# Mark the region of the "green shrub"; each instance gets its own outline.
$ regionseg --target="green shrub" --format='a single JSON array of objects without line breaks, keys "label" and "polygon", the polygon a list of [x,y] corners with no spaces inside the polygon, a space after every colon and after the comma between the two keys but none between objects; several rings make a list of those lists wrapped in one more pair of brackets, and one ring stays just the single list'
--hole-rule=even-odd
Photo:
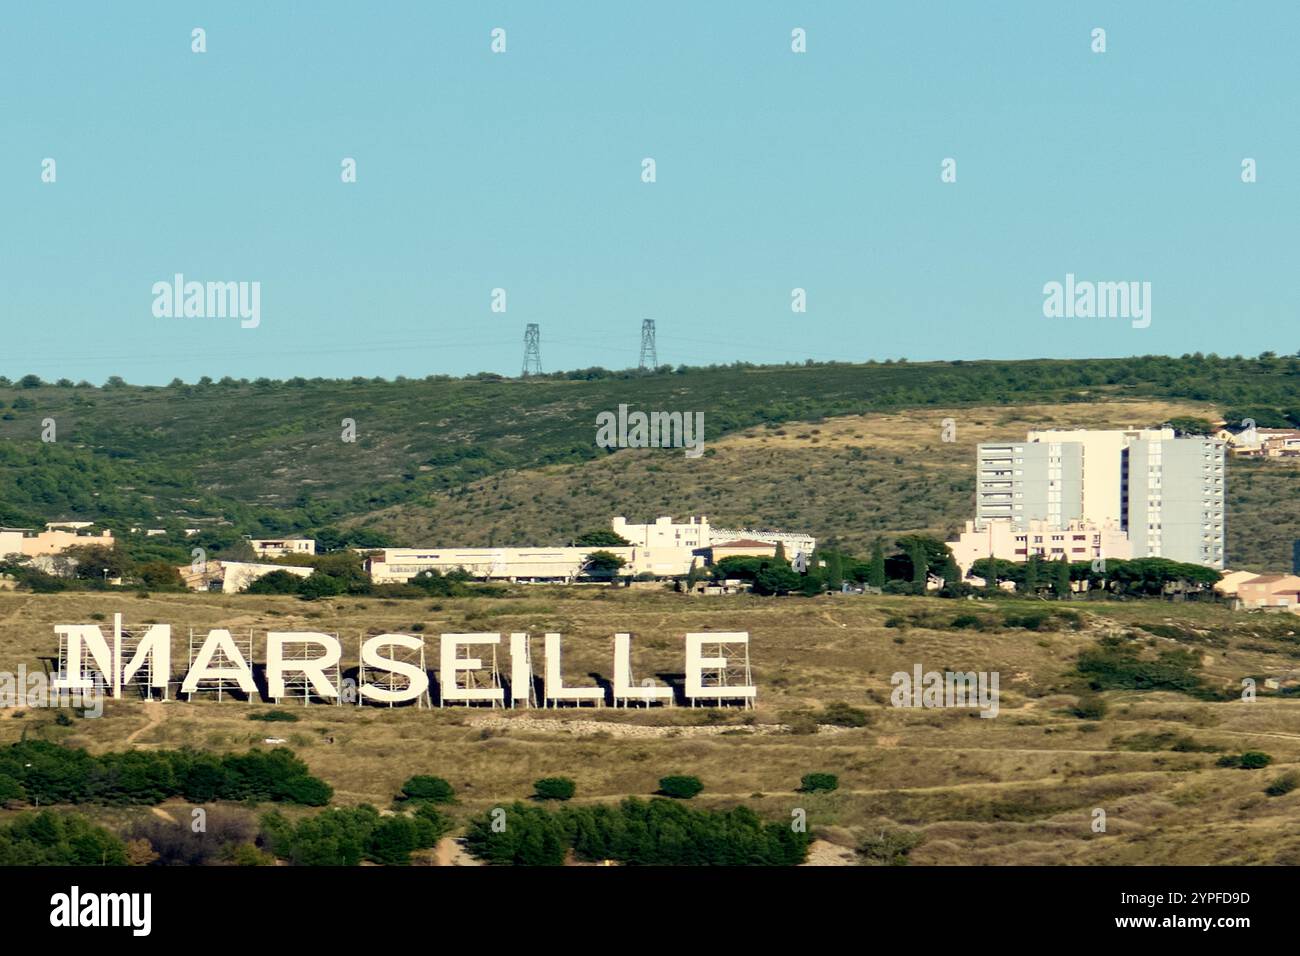
[{"label": "green shrub", "polygon": [[1008,627],[1039,631],[1050,630],[1052,625],[1051,615],[1047,613],[1032,612],[1020,615],[1010,614],[1004,615],[1004,626]]},{"label": "green shrub", "polygon": [[1184,649],[1176,649],[1163,652],[1154,660],[1141,658],[1139,646],[1118,636],[1110,636],[1102,639],[1095,647],[1081,651],[1076,667],[1079,673],[1088,679],[1093,690],[1121,689],[1126,690],[1172,690],[1203,697],[1208,693],[1196,671],[1200,666],[1199,655]]},{"label": "green shrub", "polygon": [[[537,806],[514,805],[485,812],[470,821],[465,844],[478,857],[492,864],[561,865],[570,849],[578,858],[590,861],[612,860],[633,865],[796,865],[805,859],[810,838],[806,833],[797,833],[785,822],[765,823],[746,806],[724,811],[701,810],[672,800],[627,798],[620,803],[562,807],[553,812]],[[504,812],[504,826],[495,825]]]},{"label": "green shrub", "polygon": [[691,799],[703,790],[703,784],[697,777],[686,775],[672,775],[659,779],[660,794],[677,799]]},{"label": "green shrub", "polygon": [[323,781],[309,776],[290,777],[279,789],[277,798],[286,802],[309,806],[326,806],[333,795],[332,787]]},{"label": "green shrub", "polygon": [[402,798],[409,800],[428,801],[433,803],[444,804],[454,802],[454,791],[449,782],[440,777],[425,775],[417,775],[408,779],[402,786]]},{"label": "green shrub", "polygon": [[1300,773],[1291,771],[1274,779],[1264,791],[1268,796],[1282,796],[1300,787]]},{"label": "green shrub", "polygon": [[867,836],[859,843],[858,852],[863,858],[863,862],[869,865],[882,865],[901,866],[907,864],[910,852],[923,842],[924,836],[919,832],[902,829],[883,829]]},{"label": "green shrub", "polygon": [[417,845],[422,848],[427,848],[435,846],[443,836],[453,828],[453,821],[430,803],[422,803],[416,809],[413,815],[413,821],[416,829]]},{"label": "green shrub", "polygon": [[807,793],[821,791],[835,791],[838,787],[838,778],[833,773],[815,772],[802,776],[800,791]]},{"label": "green shrub", "polygon": [[44,811],[20,814],[0,828],[0,866],[125,866],[127,862],[124,842],[104,828],[93,824],[80,815]]},{"label": "green shrub", "polygon": [[366,857],[374,862],[386,865],[409,865],[411,852],[418,847],[417,828],[411,819],[403,815],[396,815],[385,818],[373,829],[367,842]]},{"label": "green shrub", "polygon": [[548,777],[535,781],[534,786],[536,798],[544,800],[570,800],[576,792],[576,785],[572,779],[565,777]]},{"label": "green shrub", "polygon": [[1226,755],[1217,761],[1217,766],[1221,767],[1250,770],[1266,768],[1272,761],[1271,756],[1265,753],[1256,751],[1249,751],[1238,755]]},{"label": "green shrub", "polygon": [[177,795],[199,802],[212,800],[304,802],[315,806],[328,800],[332,792],[328,785],[310,775],[305,764],[285,748],[217,756],[186,749],[112,752],[94,756],[81,749],[65,747],[47,741],[25,740],[0,750],[0,775],[18,782],[31,800],[43,803],[93,803],[119,805],[149,805]]},{"label": "green shrub", "polygon": [[248,719],[256,721],[275,722],[296,722],[300,720],[299,716],[291,712],[280,710],[272,710],[263,712],[253,713],[248,715]]},{"label": "green shrub", "polygon": [[24,800],[26,796],[25,790],[19,782],[10,776],[0,776],[0,805]]},{"label": "green shrub", "polygon": [[864,727],[870,723],[870,715],[865,711],[843,702],[834,702],[825,705],[818,718],[818,723],[846,727]]},{"label": "green shrub", "polygon": [[1108,709],[1107,703],[1101,696],[1094,694],[1081,695],[1072,711],[1074,717],[1084,720],[1099,720],[1105,717]]}]

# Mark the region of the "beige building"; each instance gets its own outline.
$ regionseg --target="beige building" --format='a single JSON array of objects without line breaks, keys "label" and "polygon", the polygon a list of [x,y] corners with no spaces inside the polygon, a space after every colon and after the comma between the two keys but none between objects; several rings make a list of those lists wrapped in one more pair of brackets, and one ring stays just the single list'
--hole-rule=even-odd
[{"label": "beige building", "polygon": [[1237,596],[1241,607],[1248,609],[1281,609],[1300,614],[1300,576],[1285,574],[1268,574],[1258,576],[1237,585]]},{"label": "beige building", "polygon": [[1300,457],[1300,430],[1290,429],[1256,428],[1233,433],[1226,431],[1219,433],[1227,436],[1226,440],[1236,455],[1244,457]]},{"label": "beige building", "polygon": [[1078,469],[1080,474],[1079,488],[1080,506],[1078,517],[1099,527],[1112,523],[1118,526],[1122,524],[1125,516],[1122,475],[1125,449],[1134,441],[1173,441],[1176,433],[1170,428],[1130,428],[1110,430],[1075,429],[1030,430],[1026,435],[1029,443],[1066,444],[1077,446],[1079,453]]},{"label": "beige building", "polygon": [[1252,580],[1258,576],[1255,572],[1239,571],[1224,571],[1220,581],[1214,587],[1214,591],[1224,597],[1231,598],[1237,598],[1239,586],[1243,583]]},{"label": "beige building", "polygon": [[1045,560],[1059,560],[1063,555],[1070,561],[1093,561],[1099,558],[1128,559],[1132,555],[1128,537],[1116,523],[1099,524],[1075,519],[1061,526],[1042,520],[1030,520],[1025,530],[1017,530],[1009,521],[991,521],[977,529],[975,521],[967,521],[964,530],[955,541],[949,541],[948,545],[963,576],[968,575],[975,560],[991,557],[1014,562],[1025,562],[1032,553]]},{"label": "beige building", "polygon": [[250,539],[250,544],[258,557],[278,557],[288,555],[316,555],[316,540],[310,539],[281,538],[283,539]]},{"label": "beige building", "polygon": [[21,555],[30,557],[59,555],[69,548],[74,546],[97,545],[112,548],[116,545],[111,531],[107,530],[98,535],[81,533],[56,528],[37,533],[30,529],[18,529],[2,528],[0,532],[0,556]]},{"label": "beige building", "polygon": [[721,542],[713,544],[710,549],[712,561],[715,563],[727,557],[775,557],[777,544],[769,542],[764,542],[752,539],[741,539],[731,541]]}]

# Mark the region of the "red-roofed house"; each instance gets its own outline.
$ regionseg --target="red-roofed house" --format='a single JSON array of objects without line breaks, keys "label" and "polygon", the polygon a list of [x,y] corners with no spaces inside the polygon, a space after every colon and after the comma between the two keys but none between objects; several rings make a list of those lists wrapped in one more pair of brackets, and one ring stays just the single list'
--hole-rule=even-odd
[{"label": "red-roofed house", "polygon": [[1266,574],[1238,584],[1237,596],[1243,608],[1278,608],[1300,614],[1300,576],[1284,574]]}]

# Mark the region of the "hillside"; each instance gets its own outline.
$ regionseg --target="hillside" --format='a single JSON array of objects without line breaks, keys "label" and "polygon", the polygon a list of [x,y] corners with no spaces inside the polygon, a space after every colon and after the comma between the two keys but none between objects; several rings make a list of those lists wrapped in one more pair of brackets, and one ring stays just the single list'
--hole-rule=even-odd
[{"label": "hillside", "polygon": [[[462,544],[559,540],[612,514],[707,513],[724,523],[800,526],[854,546],[883,531],[952,528],[970,510],[969,451],[978,438],[1067,421],[1142,423],[1176,413],[1255,418],[1261,426],[1300,419],[1300,357],[1253,359],[1151,357],[1109,360],[840,365],[683,369],[644,375],[597,370],[516,381],[489,376],[466,379],[221,382],[163,387],[45,385],[29,380],[0,388],[0,521],[22,525],[55,518],[96,518],[119,530],[132,524],[209,527],[228,521],[227,534],[314,532],[333,524],[386,527],[403,544],[454,533]],[[671,450],[605,452],[594,444],[595,415],[624,403],[646,410],[705,412],[706,458],[687,461]],[[1295,530],[1293,503],[1276,513],[1289,473],[1265,464],[1232,491],[1242,534],[1240,562],[1277,564],[1282,541]],[[958,442],[939,446],[939,419],[951,416],[958,423]],[[844,419],[849,432],[819,435],[828,418]],[[342,441],[343,419],[355,421],[356,442]],[[45,421],[54,420],[57,441],[41,441]],[[1144,411],[1132,401],[1162,402]]]},{"label": "hillside", "polygon": [[[775,424],[736,433],[710,445],[702,459],[687,459],[679,450],[627,449],[594,462],[507,472],[419,502],[383,509],[348,522],[380,529],[398,540],[483,546],[565,542],[584,529],[606,526],[613,513],[644,521],[659,515],[706,514],[715,525],[734,528],[770,526],[811,531],[826,543],[866,557],[874,537],[920,531],[947,538],[973,516],[975,444],[1046,426],[1112,428],[1159,422],[1178,417],[1214,417],[1216,409],[1201,404],[1120,400],[1106,403],[1002,407],[932,408],[908,414],[847,416],[820,421]],[[1293,541],[1300,536],[1300,462],[1229,460],[1228,542],[1230,567],[1261,570],[1289,568]],[[941,421],[951,417],[958,428],[955,442],[941,441]]]},{"label": "hillside", "polygon": [[[650,794],[665,773],[695,773],[707,787],[694,804],[721,807],[747,805],[767,819],[790,821],[792,809],[804,808],[814,832],[849,845],[881,831],[918,830],[925,839],[908,857],[913,864],[1236,864],[1300,862],[1300,839],[1294,831],[1300,791],[1267,797],[1267,785],[1300,767],[1300,699],[1264,688],[1264,678],[1300,681],[1300,621],[1188,603],[975,601],[830,595],[815,599],[705,598],[618,589],[536,587],[497,600],[383,601],[350,598],[308,603],[282,597],[49,595],[0,594],[0,617],[7,635],[5,667],[33,667],[58,644],[51,626],[123,610],[129,625],[151,620],[173,624],[174,673],[184,670],[187,628],[255,630],[254,659],[263,662],[265,630],[323,630],[343,637],[345,669],[354,665],[359,633],[423,632],[436,660],[437,634],[455,631],[562,631],[567,684],[610,679],[613,632],[632,632],[636,674],[680,681],[683,634],[704,629],[750,631],[757,710],[583,708],[526,712],[452,707],[428,710],[288,705],[302,720],[269,726],[248,719],[262,704],[110,702],[102,718],[59,721],[51,710],[0,711],[0,746],[27,737],[103,751],[188,745],[216,752],[241,751],[276,733],[335,791],[334,805],[388,804],[405,778],[416,772],[443,775],[456,787],[458,820],[528,794],[535,779],[561,773],[577,780],[579,801]],[[1001,699],[996,719],[979,719],[969,710],[901,709],[890,706],[891,673],[922,668],[999,672]],[[1110,634],[1146,661],[1176,651],[1162,676],[1193,681],[1197,692],[1127,688],[1122,667],[1104,673],[1103,706],[1075,714],[1087,687],[1076,666]],[[867,726],[814,729],[824,706],[843,703],[866,712]],[[801,775],[816,771],[837,773],[841,786],[834,793],[796,793]],[[1223,757],[1251,750],[1269,753],[1272,765],[1253,771],[1218,766]],[[84,806],[77,808],[117,826],[149,809]],[[1243,676],[1256,677],[1261,696],[1251,704],[1238,697]],[[1106,832],[1093,832],[1096,808],[1106,811]],[[254,818],[260,809],[228,808]],[[181,818],[187,806],[163,807]]]}]

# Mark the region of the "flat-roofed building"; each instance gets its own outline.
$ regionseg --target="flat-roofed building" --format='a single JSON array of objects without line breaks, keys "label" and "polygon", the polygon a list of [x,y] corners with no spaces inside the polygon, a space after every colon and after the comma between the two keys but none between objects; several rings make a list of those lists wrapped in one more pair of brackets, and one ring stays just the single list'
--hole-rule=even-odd
[{"label": "flat-roofed building", "polygon": [[1017,530],[1010,521],[991,521],[980,527],[973,521],[966,522],[964,531],[948,545],[962,574],[968,575],[975,561],[991,557],[1012,562],[1026,562],[1032,554],[1044,560],[1094,561],[1098,559],[1126,559],[1132,556],[1128,538],[1115,522],[1102,525],[1080,520],[1068,521],[1064,527],[1045,521],[1032,520],[1025,527]]},{"label": "flat-roofed building", "polygon": [[1124,452],[1124,530],[1128,533],[1135,557],[1159,557],[1223,569],[1225,557],[1225,504],[1226,482],[1224,442],[1214,438],[1140,438],[1129,443]]},{"label": "flat-roofed building", "polygon": [[632,547],[583,546],[579,547],[384,549],[368,560],[370,573],[374,583],[403,583],[426,571],[436,570],[441,573],[461,569],[477,578],[519,581],[571,581],[583,575],[584,566],[592,553],[605,550],[628,562],[619,570],[620,575],[640,573],[633,570],[637,549]]},{"label": "flat-roofed building", "polygon": [[282,538],[278,539],[250,539],[250,544],[258,557],[276,557],[288,555],[314,555],[316,551],[316,543],[314,539]]},{"label": "flat-roofed building", "polygon": [[36,532],[32,529],[0,528],[0,556],[17,555],[32,557],[58,555],[75,546],[96,545],[112,549],[116,546],[111,530],[105,530],[98,535],[58,529]]},{"label": "flat-roofed building", "polygon": [[[1038,430],[1029,432],[1026,441],[986,442],[977,447],[975,532],[1006,523],[1013,532],[1024,532],[1035,524],[1065,532],[1075,521],[1101,533],[1116,526],[1128,536],[1130,557],[1160,557],[1222,569],[1224,558],[1224,441],[1195,436],[1178,438],[1172,428],[1132,428],[1112,430]],[[978,539],[970,538],[970,548],[978,548]]]}]

